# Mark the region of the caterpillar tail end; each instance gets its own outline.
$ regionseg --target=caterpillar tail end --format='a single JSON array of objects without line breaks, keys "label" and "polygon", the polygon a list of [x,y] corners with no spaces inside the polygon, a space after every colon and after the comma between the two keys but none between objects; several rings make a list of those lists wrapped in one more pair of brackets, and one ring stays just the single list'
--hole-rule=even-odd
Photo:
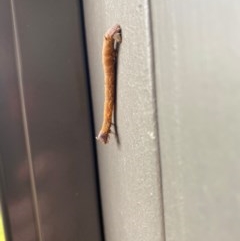
[{"label": "caterpillar tail end", "polygon": [[103,142],[101,143],[107,144],[109,140],[109,133],[104,133],[100,132],[98,136],[96,138],[97,140]]}]

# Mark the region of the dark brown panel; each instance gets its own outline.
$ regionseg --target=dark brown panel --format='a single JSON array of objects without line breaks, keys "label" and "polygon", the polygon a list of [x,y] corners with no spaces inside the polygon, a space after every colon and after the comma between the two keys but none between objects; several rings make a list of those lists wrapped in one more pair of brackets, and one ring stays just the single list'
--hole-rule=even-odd
[{"label": "dark brown panel", "polygon": [[[0,140],[0,149],[4,168],[6,204],[10,214],[11,233],[14,241],[42,240],[47,241],[60,241],[73,240],[96,241],[101,240],[100,220],[98,206],[91,124],[86,71],[78,1],[72,0],[36,1],[26,0],[24,1],[15,1],[15,31],[13,31],[10,7],[5,1],[0,1],[1,7],[0,43],[1,47],[0,62],[0,127],[1,131]],[[14,39],[18,38],[18,48],[16,52],[20,56],[18,64],[14,52]],[[21,83],[23,87],[23,98],[19,95]],[[24,116],[26,119],[25,132],[23,126]],[[31,163],[34,180],[31,179]],[[28,139],[30,145],[26,154]],[[6,6],[5,12],[1,6]],[[36,194],[34,199],[34,189]]]}]

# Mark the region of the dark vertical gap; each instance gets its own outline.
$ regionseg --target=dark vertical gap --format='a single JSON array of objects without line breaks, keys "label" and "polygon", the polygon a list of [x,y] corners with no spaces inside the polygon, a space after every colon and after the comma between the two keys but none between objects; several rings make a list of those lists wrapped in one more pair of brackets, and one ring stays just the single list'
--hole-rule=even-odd
[{"label": "dark vertical gap", "polygon": [[90,74],[89,69],[89,65],[87,51],[87,50],[86,27],[85,22],[84,10],[83,1],[79,1],[80,21],[80,26],[83,38],[83,49],[85,64],[85,68],[87,84],[88,98],[89,109],[89,113],[91,124],[91,130],[93,155],[94,159],[96,187],[97,195],[97,199],[99,214],[99,222],[101,234],[101,237],[102,241],[106,240],[105,239],[104,231],[103,216],[102,206],[101,197],[100,186],[99,169],[96,146],[95,137],[94,117],[91,91]]},{"label": "dark vertical gap", "polygon": [[12,241],[12,237],[11,233],[9,216],[7,206],[7,202],[4,194],[6,193],[5,186],[5,182],[4,167],[1,155],[0,158],[0,198],[2,213],[3,227],[4,231],[5,241]]}]

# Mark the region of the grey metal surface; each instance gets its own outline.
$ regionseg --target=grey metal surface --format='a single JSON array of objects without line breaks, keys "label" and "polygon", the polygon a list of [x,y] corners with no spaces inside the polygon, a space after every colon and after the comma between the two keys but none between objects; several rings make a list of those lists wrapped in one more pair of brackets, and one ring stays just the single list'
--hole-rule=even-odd
[{"label": "grey metal surface", "polygon": [[13,241],[30,241],[75,240],[94,241],[102,240],[101,235],[94,165],[94,151],[92,145],[91,126],[85,65],[78,1],[73,0],[39,1],[25,0],[27,1],[0,1],[0,49],[0,150],[3,174],[1,178],[4,189],[7,216],[9,217],[9,226]]},{"label": "grey metal surface", "polygon": [[117,23],[121,25],[123,40],[120,47],[118,67],[117,94],[117,122],[120,144],[118,145],[113,134],[108,145],[104,145],[98,142],[97,146],[100,171],[100,180],[106,241],[163,241],[162,209],[161,204],[160,165],[154,90],[154,83],[152,69],[152,50],[149,17],[149,6],[147,1],[108,1],[102,1],[84,0],[84,10],[87,39],[90,72],[92,95],[95,119],[95,128],[97,132],[101,128],[103,114],[104,86],[101,58],[103,35],[108,28]]},{"label": "grey metal surface", "polygon": [[200,241],[204,240],[219,241],[237,241],[240,237],[239,225],[240,221],[240,174],[240,153],[239,149],[240,137],[240,116],[239,112],[240,94],[240,73],[239,69],[240,47],[240,19],[239,15],[240,1],[215,0],[207,1],[164,1],[151,0],[152,4],[154,31],[154,41],[156,72],[161,154],[163,173],[164,204],[167,241]]}]

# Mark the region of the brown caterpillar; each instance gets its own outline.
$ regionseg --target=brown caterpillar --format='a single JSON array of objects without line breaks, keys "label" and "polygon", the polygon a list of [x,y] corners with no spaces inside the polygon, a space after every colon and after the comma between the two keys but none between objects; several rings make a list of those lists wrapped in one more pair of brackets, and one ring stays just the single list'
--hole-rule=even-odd
[{"label": "brown caterpillar", "polygon": [[121,43],[121,28],[119,25],[115,25],[107,31],[104,36],[102,54],[102,59],[104,74],[105,89],[105,93],[103,121],[102,127],[96,139],[99,140],[105,144],[107,143],[109,139],[109,135],[111,131],[112,120],[112,116],[114,107],[114,103],[115,95],[114,97],[115,89],[115,63],[117,55],[117,43]]}]

